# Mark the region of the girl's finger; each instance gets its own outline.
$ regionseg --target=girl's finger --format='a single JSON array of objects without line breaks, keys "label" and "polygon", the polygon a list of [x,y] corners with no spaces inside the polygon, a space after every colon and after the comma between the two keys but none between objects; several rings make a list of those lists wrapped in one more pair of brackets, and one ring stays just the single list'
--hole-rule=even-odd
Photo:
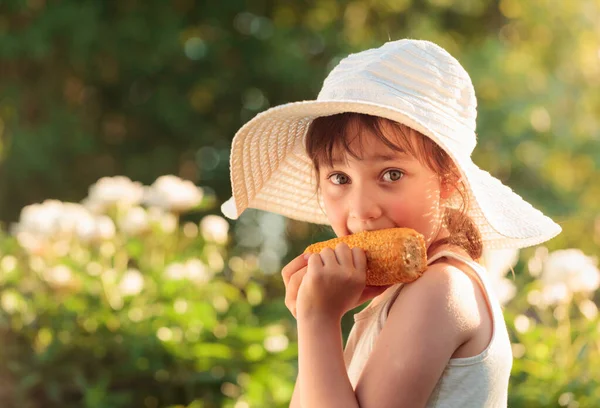
[{"label": "girl's finger", "polygon": [[[324,251],[321,251],[321,254],[316,253],[312,254],[308,260],[308,266],[312,267],[313,269],[315,268],[319,268],[323,266],[324,266],[324,259],[322,259],[322,254],[326,250],[322,250]],[[333,252],[331,249],[328,250]]]},{"label": "girl's finger", "polygon": [[346,243],[339,243],[336,247],[334,252],[339,263],[341,265],[348,268],[353,268],[353,256],[351,251],[349,247]]},{"label": "girl's finger", "polygon": [[[321,260],[322,265],[328,265],[332,264],[334,265],[339,263],[339,261],[336,256],[336,254],[333,249],[329,248],[325,248],[321,250],[319,259]],[[310,259],[309,262],[310,264]]]},{"label": "girl's finger", "polygon": [[360,248],[356,247],[351,250],[355,269],[358,270],[366,271],[367,267],[367,261],[365,251]]},{"label": "girl's finger", "polygon": [[284,284],[287,287],[291,276],[307,265],[307,260],[305,254],[301,254],[295,258],[291,261],[283,268],[281,273],[283,278]]},{"label": "girl's finger", "polygon": [[286,297],[290,296],[290,298],[295,300],[297,296],[300,285],[307,271],[307,268],[302,268],[290,278],[288,285],[288,289],[286,291]]},{"label": "girl's finger", "polygon": [[286,288],[285,303],[286,307],[294,314],[295,307],[298,293],[301,283],[307,271],[307,266],[298,271],[293,275],[291,277]]}]

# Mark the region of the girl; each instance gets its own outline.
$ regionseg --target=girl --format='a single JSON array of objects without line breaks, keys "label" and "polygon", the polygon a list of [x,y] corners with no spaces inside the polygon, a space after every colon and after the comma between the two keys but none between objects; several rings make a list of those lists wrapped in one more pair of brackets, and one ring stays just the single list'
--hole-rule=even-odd
[{"label": "girl", "polygon": [[[286,288],[286,305],[297,320],[299,348],[299,372],[291,404],[293,408],[480,407],[505,407],[512,360],[511,347],[500,305],[479,262],[483,248],[527,247],[549,240],[560,232],[560,227],[470,160],[475,144],[476,100],[471,80],[458,61],[437,45],[426,41],[398,40],[344,58],[328,76],[316,101],[305,101],[274,107],[254,118],[238,131],[233,141],[230,164],[233,197],[222,206],[223,213],[233,219],[249,207],[275,212],[295,219],[330,225],[337,236],[391,227],[409,227],[423,234],[427,243],[428,269],[416,282],[382,287],[366,287],[366,257],[362,250],[341,244],[308,257],[298,256],[281,271]],[[355,322],[344,350],[340,325],[343,314],[372,298],[367,308],[354,315]]]}]

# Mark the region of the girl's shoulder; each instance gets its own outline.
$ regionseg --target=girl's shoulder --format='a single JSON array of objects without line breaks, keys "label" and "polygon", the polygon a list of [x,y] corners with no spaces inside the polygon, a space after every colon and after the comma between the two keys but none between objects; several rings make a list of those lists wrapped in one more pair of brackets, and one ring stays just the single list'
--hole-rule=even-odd
[{"label": "girl's shoulder", "polygon": [[[461,271],[446,263],[434,263],[418,280],[403,285],[390,307],[377,340],[361,375],[357,390],[363,389],[370,390],[381,389],[381,382],[390,383],[388,389],[414,397],[416,405],[424,403],[437,382],[439,377],[457,349],[469,339],[477,323],[473,308],[474,304],[466,294],[470,286],[469,278]],[[390,396],[380,395],[378,399],[385,400]],[[396,364],[388,364],[392,360]]]},{"label": "girl's shoulder", "polygon": [[[470,357],[478,354],[486,348],[492,338],[494,316],[486,288],[479,275],[474,269],[484,270],[483,266],[473,260],[465,254],[456,253],[461,261],[451,256],[443,257],[429,265],[427,270],[422,277],[402,289],[403,295],[407,303],[411,302],[413,307],[432,307],[447,308],[447,316],[443,313],[431,313],[430,324],[434,327],[444,323],[440,319],[446,319],[456,329],[452,332],[460,342],[460,346],[453,352],[452,357]],[[395,303],[390,308],[403,307]]]},{"label": "girl's shoulder", "polygon": [[475,295],[473,281],[462,269],[459,265],[455,265],[451,262],[436,262],[429,266],[427,270],[420,278],[413,282],[404,285],[399,296],[391,306],[389,316],[393,314],[395,309],[414,310],[427,310],[427,317],[432,326],[448,324],[454,328],[453,333],[459,345],[467,340],[476,329],[479,321],[478,311],[478,299]]}]

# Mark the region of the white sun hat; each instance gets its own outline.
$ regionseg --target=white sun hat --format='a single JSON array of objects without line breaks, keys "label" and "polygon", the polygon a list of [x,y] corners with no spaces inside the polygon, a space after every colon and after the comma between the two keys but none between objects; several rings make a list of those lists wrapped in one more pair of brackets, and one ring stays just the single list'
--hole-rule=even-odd
[{"label": "white sun hat", "polygon": [[470,77],[458,61],[442,48],[428,41],[405,39],[386,43],[380,47],[352,54],[342,60],[328,75],[316,100],[295,102],[274,107],[259,114],[243,126],[233,138],[230,160],[232,196],[220,209],[227,218],[235,219],[248,207],[277,213],[292,219],[319,224],[329,224],[321,196],[315,194],[316,184],[312,163],[305,150],[305,139],[309,125],[314,118],[347,112],[353,112],[382,117],[404,124],[430,138],[449,154],[459,169],[467,188],[469,207],[467,212],[479,229],[486,248],[522,248],[545,242],[561,232],[561,227],[528,203],[497,179],[473,163],[471,155],[476,143],[476,97]]}]

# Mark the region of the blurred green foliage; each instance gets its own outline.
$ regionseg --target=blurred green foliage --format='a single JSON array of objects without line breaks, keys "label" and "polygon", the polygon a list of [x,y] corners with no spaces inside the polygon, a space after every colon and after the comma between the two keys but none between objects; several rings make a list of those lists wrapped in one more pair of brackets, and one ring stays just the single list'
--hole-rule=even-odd
[{"label": "blurred green foliage", "polygon": [[[343,55],[406,36],[434,41],[458,58],[472,76],[479,102],[478,139],[474,160],[563,225],[564,233],[549,243],[550,248],[575,247],[600,256],[600,91],[600,3],[596,0],[566,2],[502,0],[405,0],[299,1],[227,0],[216,2],[186,0],[148,1],[2,0],[0,12],[0,220],[15,221],[24,205],[50,198],[78,202],[99,177],[122,174],[145,183],[169,173],[212,187],[221,201],[229,197],[228,148],[235,131],[258,112],[281,103],[315,97],[326,74]],[[280,277],[262,275],[256,267],[249,287],[264,294],[256,305],[248,301],[246,284],[232,284],[230,260],[244,249],[234,241],[224,253],[224,275],[202,290],[161,281],[161,263],[139,268],[155,287],[138,298],[125,299],[121,310],[114,309],[79,264],[69,265],[84,287],[60,292],[44,285],[11,238],[2,237],[2,253],[16,255],[21,268],[1,285],[20,300],[26,317],[2,315],[2,358],[0,395],[10,395],[19,406],[163,406],[179,404],[197,407],[233,406],[240,385],[250,406],[283,406],[295,379],[293,351],[274,356],[260,347],[272,323],[290,330],[290,349],[294,350],[293,321],[283,306]],[[509,406],[556,406],[557,397],[569,392],[589,398],[579,406],[598,406],[597,385],[572,367],[566,378],[555,370],[549,377],[536,374],[553,365],[552,356],[541,351],[539,364],[515,365]],[[332,233],[292,222],[286,229],[290,243],[284,263],[311,241]],[[528,336],[527,351],[544,342],[551,348],[554,325]],[[157,330],[163,326],[181,334],[180,342],[157,340]],[[131,322],[128,315],[135,306],[155,313],[144,322]],[[187,329],[200,320],[207,337],[186,337]],[[184,314],[173,313],[174,301],[181,297],[191,304]],[[525,311],[524,300],[516,300],[506,319]],[[596,342],[587,325],[573,334]],[[130,243],[124,249],[132,259],[141,249]],[[220,312],[215,297],[223,298],[232,306]],[[218,337],[215,325],[226,325],[228,336]],[[548,383],[557,395],[541,392]],[[202,253],[205,244],[199,241],[196,251]],[[344,319],[345,334],[352,320]]]},{"label": "blurred green foliage", "polygon": [[[213,186],[222,200],[230,194],[227,170],[228,145],[236,130],[259,111],[278,104],[315,97],[326,74],[342,56],[389,40],[406,37],[428,39],[445,47],[461,61],[473,78],[479,101],[477,162],[555,217],[566,227],[591,236],[600,190],[597,183],[600,159],[599,136],[600,77],[598,19],[600,14],[597,0],[581,0],[557,5],[547,1],[431,0],[420,2],[405,0],[279,2],[251,1],[194,2],[190,0],[156,1],[85,1],[7,0],[0,4],[0,130],[3,161],[0,177],[0,219],[14,220],[24,205],[51,197],[74,201],[83,195],[87,187],[102,176],[121,174],[146,183],[162,174],[175,173],[184,178]],[[579,244],[579,238],[565,234],[557,243]]]},{"label": "blurred green foliage", "polygon": [[190,222],[164,229],[158,221],[147,231],[133,236],[120,230],[113,236],[88,242],[66,233],[56,234],[44,245],[28,251],[22,250],[12,237],[0,236],[0,360],[0,404],[4,407],[113,407],[232,407],[241,394],[250,406],[284,406],[291,396],[296,368],[291,362],[297,358],[297,344],[292,339],[295,328],[281,299],[265,299],[265,292],[269,285],[252,254],[233,256],[222,239],[215,240],[207,228]]}]

